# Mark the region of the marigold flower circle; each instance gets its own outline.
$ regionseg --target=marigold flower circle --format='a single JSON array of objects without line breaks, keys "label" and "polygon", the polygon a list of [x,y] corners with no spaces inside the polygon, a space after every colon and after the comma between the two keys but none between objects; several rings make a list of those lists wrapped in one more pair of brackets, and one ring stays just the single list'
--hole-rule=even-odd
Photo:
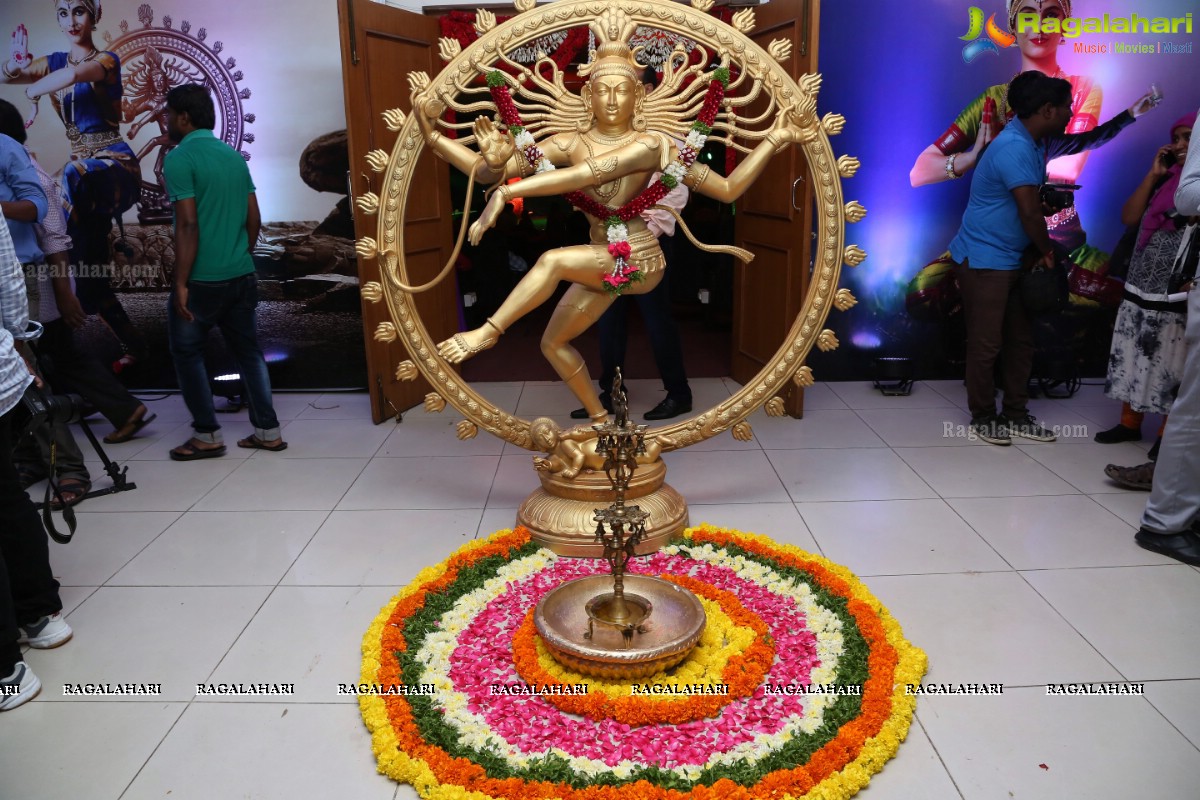
[{"label": "marigold flower circle", "polygon": [[[619,723],[637,726],[663,722],[677,724],[712,716],[734,699],[749,696],[759,687],[775,657],[773,640],[764,621],[743,607],[734,594],[684,576],[661,575],[697,593],[709,619],[698,647],[681,663],[667,673],[661,673],[636,681],[605,681],[576,673],[554,661],[536,631],[532,610],[528,611],[512,640],[515,671],[527,684],[571,687],[582,683],[589,688],[587,694],[546,695],[545,699],[559,710],[595,719],[612,719]],[[683,695],[633,695],[633,684],[685,687],[698,684],[727,686],[727,694]]]},{"label": "marigold flower circle", "polygon": [[[700,800],[849,797],[868,783],[904,740],[916,705],[904,684],[919,682],[925,670],[925,654],[908,643],[889,613],[848,570],[809,553],[752,534],[704,527],[687,530],[681,542],[637,561],[636,571],[663,575],[698,593],[713,612],[726,652],[704,654],[703,670],[720,668],[722,679],[729,675],[730,694],[705,717],[694,716],[708,696],[624,698],[609,685],[570,699],[593,701],[597,708],[571,710],[562,703],[568,696],[488,696],[487,685],[566,683],[571,676],[538,654],[528,615],[537,598],[562,580],[598,572],[603,567],[592,560],[561,559],[531,543],[527,530],[505,531],[469,545],[422,573],[381,611],[364,638],[362,682],[386,687],[428,685],[432,694],[361,695],[359,701],[383,773],[414,786],[422,797],[442,800],[556,797],[568,800]],[[797,695],[774,690],[795,684],[806,688]],[[659,718],[638,718],[636,709]]]}]

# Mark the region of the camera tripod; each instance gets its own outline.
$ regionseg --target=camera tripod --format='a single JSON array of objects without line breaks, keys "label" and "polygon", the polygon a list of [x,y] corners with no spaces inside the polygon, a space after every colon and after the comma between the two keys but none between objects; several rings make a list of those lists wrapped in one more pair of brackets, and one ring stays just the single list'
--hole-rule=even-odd
[{"label": "camera tripod", "polygon": [[[56,467],[55,446],[51,444],[51,461],[47,466],[48,472],[47,485],[43,501],[34,505],[41,513],[43,523],[50,538],[62,544],[70,542],[75,532],[77,524],[74,507],[63,502],[55,478]],[[105,472],[112,481],[111,487],[89,490],[80,500],[137,489],[136,484],[128,480],[127,468],[110,459],[84,416],[80,413],[78,420],[87,438],[103,463]],[[55,526],[51,512],[51,495],[59,498],[63,520],[68,528],[66,533],[59,532]],[[47,405],[58,406],[68,404],[75,409],[79,407],[82,399],[73,395],[52,397]],[[44,418],[27,430],[25,434],[31,436],[38,427],[50,427],[51,419]]]}]

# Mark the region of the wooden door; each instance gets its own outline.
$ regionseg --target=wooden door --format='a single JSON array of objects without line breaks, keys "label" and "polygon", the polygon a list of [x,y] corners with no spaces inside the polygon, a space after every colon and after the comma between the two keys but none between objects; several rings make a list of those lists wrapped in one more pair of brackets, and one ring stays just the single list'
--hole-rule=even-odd
[{"label": "wooden door", "polygon": [[[734,276],[734,321],[731,374],[737,382],[748,383],[777,352],[800,309],[808,287],[812,249],[813,197],[802,150],[796,146],[776,157],[738,204],[735,233],[738,245],[756,254],[749,266],[738,262]],[[755,9],[757,24],[750,37],[764,49],[774,39],[787,38],[793,42],[792,56],[785,65],[793,78],[816,71],[819,0],[776,0]],[[784,396],[788,413],[796,418],[803,415],[803,392],[789,382]]]},{"label": "wooden door", "polygon": [[[435,50],[439,34],[437,20],[367,0],[338,0],[344,84],[351,170],[348,178],[353,198],[370,191],[380,194],[383,177],[367,168],[364,155],[376,148],[391,152],[396,134],[386,130],[381,114],[394,107],[411,111],[407,74],[417,69],[435,75],[443,66]],[[426,151],[418,164],[412,184],[421,190],[409,203],[404,235],[407,278],[410,283],[423,283],[436,275],[450,255],[452,206],[447,165]],[[363,302],[362,311],[374,421],[379,422],[421,402],[431,389],[426,381],[401,382],[395,378],[396,365],[409,357],[403,342],[383,343],[373,340],[376,325],[389,319],[386,304]],[[457,291],[453,277],[418,297],[416,304],[422,321],[436,342],[458,331]],[[354,211],[356,237],[377,237],[377,216]],[[377,260],[359,258],[359,282],[380,280]]]}]

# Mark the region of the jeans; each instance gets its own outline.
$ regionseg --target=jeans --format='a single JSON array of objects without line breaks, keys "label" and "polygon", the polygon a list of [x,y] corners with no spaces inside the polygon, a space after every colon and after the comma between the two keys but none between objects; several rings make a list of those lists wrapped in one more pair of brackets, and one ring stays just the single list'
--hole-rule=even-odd
[{"label": "jeans", "polygon": [[12,460],[14,427],[19,412],[15,409],[0,417],[0,677],[6,677],[21,657],[17,642],[19,625],[33,623],[42,617],[61,611],[62,605],[58,593],[59,584],[53,577],[49,561],[48,538],[38,513],[28,495],[19,485],[19,479]]},{"label": "jeans", "polygon": [[1141,526],[1152,533],[1175,534],[1185,531],[1200,518],[1200,289],[1193,288],[1189,295],[1188,316],[1185,337],[1187,352],[1181,386],[1168,418],[1155,470],[1152,491],[1141,521]]},{"label": "jeans", "polygon": [[258,344],[256,331],[257,277],[252,273],[229,280],[216,282],[191,281],[188,285],[188,309],[195,318],[189,323],[175,311],[174,292],[168,300],[168,325],[169,345],[180,389],[193,419],[193,428],[199,441],[216,444],[221,442],[204,355],[207,336],[214,326],[219,327],[226,344],[237,362],[256,437],[263,441],[280,439],[279,423],[272,404],[271,388],[264,356]]}]

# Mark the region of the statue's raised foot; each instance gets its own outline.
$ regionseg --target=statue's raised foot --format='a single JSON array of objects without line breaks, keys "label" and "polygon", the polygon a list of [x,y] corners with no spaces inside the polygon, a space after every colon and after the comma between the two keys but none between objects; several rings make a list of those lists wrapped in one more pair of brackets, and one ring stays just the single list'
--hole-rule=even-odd
[{"label": "statue's raised foot", "polygon": [[485,325],[468,332],[457,334],[437,345],[438,353],[448,362],[452,364],[458,364],[495,345],[503,331],[489,319]]}]

